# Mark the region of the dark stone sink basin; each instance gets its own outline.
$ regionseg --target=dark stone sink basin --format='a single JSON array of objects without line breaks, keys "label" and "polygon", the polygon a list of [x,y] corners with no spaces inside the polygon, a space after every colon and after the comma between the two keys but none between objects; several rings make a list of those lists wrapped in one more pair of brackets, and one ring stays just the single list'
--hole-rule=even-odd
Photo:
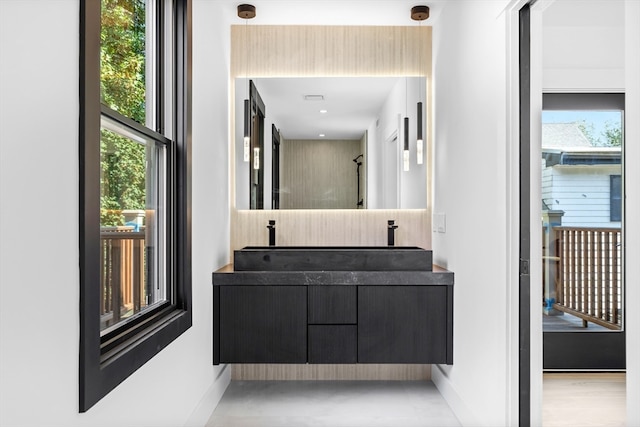
[{"label": "dark stone sink basin", "polygon": [[253,246],[234,251],[234,271],[432,271],[432,251],[416,247],[387,246],[337,247],[324,246],[312,247],[282,246],[267,246],[261,247]]}]

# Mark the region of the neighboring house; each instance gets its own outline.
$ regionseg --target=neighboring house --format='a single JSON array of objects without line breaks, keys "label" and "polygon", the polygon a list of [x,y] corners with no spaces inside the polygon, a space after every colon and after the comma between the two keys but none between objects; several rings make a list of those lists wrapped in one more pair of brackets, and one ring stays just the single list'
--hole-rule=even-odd
[{"label": "neighboring house", "polygon": [[621,197],[622,193],[621,176],[621,147],[593,147],[580,129],[577,123],[551,123],[542,125],[542,189],[543,209],[548,210],[563,211],[562,225],[567,226],[594,227],[607,227],[616,228],[621,226]]}]

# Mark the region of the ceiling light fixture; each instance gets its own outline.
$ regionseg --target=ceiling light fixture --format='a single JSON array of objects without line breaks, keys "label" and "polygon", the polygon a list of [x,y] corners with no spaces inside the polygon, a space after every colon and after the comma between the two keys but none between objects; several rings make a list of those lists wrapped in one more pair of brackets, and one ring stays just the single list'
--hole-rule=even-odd
[{"label": "ceiling light fixture", "polygon": [[[423,156],[424,158],[423,149],[424,145],[423,132],[423,112],[422,93],[423,95],[422,86],[422,72],[423,68],[422,57],[422,53],[423,47],[421,42],[418,46],[419,50],[419,101],[417,104],[417,140],[416,144],[417,160],[417,164],[423,164]],[[420,26],[421,22],[429,17],[429,6],[416,6],[411,9],[411,17],[413,20],[418,21]],[[419,36],[423,33],[420,31]]]},{"label": "ceiling light fixture", "polygon": [[245,49],[246,53],[245,68],[246,90],[244,104],[244,125],[243,148],[243,159],[246,163],[250,161],[250,150],[251,128],[251,112],[250,101],[247,94],[249,85],[248,78],[248,63],[249,59],[248,44],[248,35],[247,28],[248,20],[254,18],[256,15],[256,10],[255,6],[247,4],[242,4],[237,7],[237,16],[245,20]]}]

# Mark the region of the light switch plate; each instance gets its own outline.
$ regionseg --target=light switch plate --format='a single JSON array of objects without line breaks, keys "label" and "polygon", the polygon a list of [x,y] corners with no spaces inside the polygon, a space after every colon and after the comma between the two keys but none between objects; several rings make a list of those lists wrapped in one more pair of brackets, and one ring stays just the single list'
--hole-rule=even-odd
[{"label": "light switch plate", "polygon": [[433,218],[433,231],[435,232],[442,233],[446,233],[446,215],[443,213],[434,213]]}]

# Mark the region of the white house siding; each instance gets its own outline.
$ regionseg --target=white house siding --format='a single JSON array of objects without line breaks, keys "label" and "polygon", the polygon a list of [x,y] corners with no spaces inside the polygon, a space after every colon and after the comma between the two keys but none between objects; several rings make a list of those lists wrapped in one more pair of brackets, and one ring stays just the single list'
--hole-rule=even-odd
[{"label": "white house siding", "polygon": [[552,175],[553,171],[553,167],[546,167],[546,161],[543,157],[542,162],[542,189],[541,193],[543,201],[546,203],[549,209],[553,209],[551,204],[549,204],[553,199],[552,191],[553,179]]},{"label": "white house siding", "polygon": [[620,221],[610,222],[610,175],[621,175],[621,165],[596,165],[592,166],[584,165],[557,165],[543,169],[542,190],[543,200],[550,210],[561,210],[565,212],[562,218],[562,225],[567,226],[594,227],[620,227]]}]

